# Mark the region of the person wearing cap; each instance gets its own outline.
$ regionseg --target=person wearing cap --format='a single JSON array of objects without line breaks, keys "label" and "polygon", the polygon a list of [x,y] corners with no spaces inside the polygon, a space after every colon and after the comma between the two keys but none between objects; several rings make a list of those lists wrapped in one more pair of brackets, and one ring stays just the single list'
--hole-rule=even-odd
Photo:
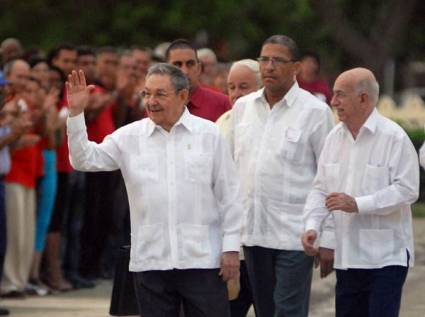
[{"label": "person wearing cap", "polygon": [[189,94],[188,80],[180,69],[170,64],[159,63],[149,69],[142,95],[149,117],[121,127],[98,144],[88,141],[84,116],[84,109],[88,102],[90,90],[95,87],[86,85],[83,72],[74,71],[68,80],[67,87],[70,113],[67,126],[71,163],[77,170],[90,171],[121,170],[127,189],[130,208],[131,232],[130,271],[135,272],[135,288],[140,308],[140,315],[147,317],[177,316],[182,302],[187,317],[216,316],[229,316],[229,306],[225,281],[238,275],[241,213],[240,188],[235,166],[230,154],[228,146],[216,125],[208,121],[190,114],[185,105]]}]

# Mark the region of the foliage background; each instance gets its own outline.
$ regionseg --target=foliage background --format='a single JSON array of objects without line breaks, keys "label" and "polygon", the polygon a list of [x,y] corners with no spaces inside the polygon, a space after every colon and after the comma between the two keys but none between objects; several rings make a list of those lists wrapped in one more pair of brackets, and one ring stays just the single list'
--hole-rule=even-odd
[{"label": "foliage background", "polygon": [[[59,1],[47,0],[18,1],[13,0],[0,0],[0,38],[13,37],[20,38],[27,48],[37,47],[47,50],[60,43],[125,46],[138,45],[153,47],[161,42],[183,37],[196,41],[201,46],[205,45],[214,48],[223,62],[246,57],[256,57],[263,40],[273,34],[281,33],[289,35],[297,41],[300,47],[317,51],[322,57],[324,66],[331,78],[342,69],[361,64],[372,67],[380,77],[381,66],[374,59],[394,58],[401,63],[414,59],[424,59],[425,51],[425,2],[418,0],[356,0],[288,0],[284,1],[266,0],[207,0],[203,1],[181,0],[132,1],[92,0]],[[396,28],[401,35],[390,31]]]}]

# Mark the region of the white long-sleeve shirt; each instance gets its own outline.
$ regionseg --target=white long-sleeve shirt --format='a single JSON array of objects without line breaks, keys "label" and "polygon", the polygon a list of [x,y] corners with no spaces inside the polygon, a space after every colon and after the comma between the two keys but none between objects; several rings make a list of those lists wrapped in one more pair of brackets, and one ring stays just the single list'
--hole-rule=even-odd
[{"label": "white long-sleeve shirt", "polygon": [[425,142],[424,142],[421,147],[419,153],[419,158],[420,164],[425,170]]},{"label": "white long-sleeve shirt", "polygon": [[125,182],[129,199],[131,223],[131,240],[130,271],[138,271],[220,267],[220,255],[226,251],[239,251],[241,214],[240,187],[236,169],[230,154],[228,146],[215,125],[208,121],[191,115],[186,109],[179,120],[168,133],[149,119],[144,119],[120,128],[110,135],[100,144],[88,141],[83,114],[68,118],[67,127],[71,163],[75,169],[86,171],[107,171],[120,169]]},{"label": "white long-sleeve shirt", "polygon": [[[327,139],[320,158],[317,175],[314,182],[314,187],[307,200],[305,211],[305,230],[313,229],[320,233],[322,220],[329,216],[334,218],[336,239],[335,260],[334,264],[336,269],[359,268],[379,268],[390,265],[407,266],[407,249],[410,255],[410,267],[414,262],[414,251],[412,229],[412,221],[410,205],[417,199],[419,188],[419,168],[417,154],[410,140],[402,128],[395,123],[381,115],[374,109],[354,140],[346,125],[341,122],[332,130]],[[343,192],[355,198],[359,210],[358,214],[340,211],[329,212],[325,206],[325,197],[332,192]]]},{"label": "white long-sleeve shirt", "polygon": [[265,98],[263,89],[238,99],[231,112],[229,137],[232,153],[239,171],[244,199],[243,205],[245,214],[243,223],[242,244],[248,246],[257,246],[285,250],[302,250],[301,237],[303,230],[302,213],[306,198],[312,187],[312,183],[316,172],[317,162],[327,134],[335,126],[332,113],[327,105],[303,89],[295,82],[293,86],[282,99],[271,108]]}]

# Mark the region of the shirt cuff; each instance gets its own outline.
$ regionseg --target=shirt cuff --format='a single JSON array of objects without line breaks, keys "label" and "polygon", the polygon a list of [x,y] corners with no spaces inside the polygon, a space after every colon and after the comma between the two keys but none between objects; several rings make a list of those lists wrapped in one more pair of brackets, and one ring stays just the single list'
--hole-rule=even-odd
[{"label": "shirt cuff", "polygon": [[239,252],[240,250],[240,235],[238,234],[234,234],[230,235],[225,235],[223,238],[223,251],[221,252],[228,252],[232,251],[235,252]]},{"label": "shirt cuff", "polygon": [[307,219],[305,223],[305,231],[312,230],[316,231],[318,234],[320,231],[320,223],[318,223],[313,219]]},{"label": "shirt cuff", "polygon": [[330,249],[335,249],[336,243],[335,237],[335,233],[332,231],[323,231],[321,235],[320,240],[319,246],[322,247]]},{"label": "shirt cuff", "polygon": [[67,129],[68,133],[70,133],[77,132],[82,130],[86,130],[86,126],[85,121],[84,112],[81,113],[75,116],[71,117],[68,116],[67,121]]},{"label": "shirt cuff", "polygon": [[366,195],[368,196],[363,196],[355,198],[355,199],[358,209],[359,214],[372,214],[374,210],[376,210],[375,202],[374,199],[373,195]]}]

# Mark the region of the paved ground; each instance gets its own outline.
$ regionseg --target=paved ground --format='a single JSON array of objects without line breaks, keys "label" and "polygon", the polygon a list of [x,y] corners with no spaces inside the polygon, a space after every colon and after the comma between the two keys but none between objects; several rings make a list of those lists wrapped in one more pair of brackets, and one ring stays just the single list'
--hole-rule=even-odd
[{"label": "paved ground", "polygon": [[[100,281],[96,288],[89,290],[74,291],[45,297],[30,297],[24,300],[3,300],[0,304],[9,308],[12,312],[11,316],[18,317],[90,317],[108,317],[111,288],[111,281]],[[410,270],[404,291],[400,317],[425,317],[425,219],[417,219],[414,223],[415,228],[416,260],[416,266]],[[335,281],[334,275],[324,280],[320,280],[316,275],[313,282],[310,317],[329,317],[334,316],[334,306],[333,289]],[[256,316],[251,312],[248,317]]]}]

